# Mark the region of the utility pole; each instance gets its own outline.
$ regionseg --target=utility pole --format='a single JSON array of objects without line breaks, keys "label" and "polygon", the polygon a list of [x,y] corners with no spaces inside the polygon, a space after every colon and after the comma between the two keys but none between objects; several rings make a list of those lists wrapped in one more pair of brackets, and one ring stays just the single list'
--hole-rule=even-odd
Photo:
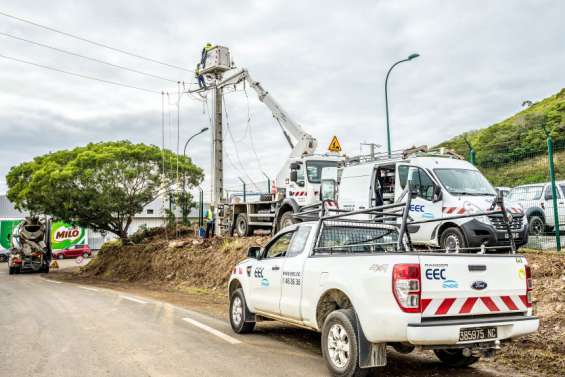
[{"label": "utility pole", "polygon": [[218,205],[221,201],[223,192],[223,142],[222,119],[222,89],[217,87],[213,88],[213,100],[214,106],[212,148],[213,157],[212,182],[212,203],[215,210]]}]

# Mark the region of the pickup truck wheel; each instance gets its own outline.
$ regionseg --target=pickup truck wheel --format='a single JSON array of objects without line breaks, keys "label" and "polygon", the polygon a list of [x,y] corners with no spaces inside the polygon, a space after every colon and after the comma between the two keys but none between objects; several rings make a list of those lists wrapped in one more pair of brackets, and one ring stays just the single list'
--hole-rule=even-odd
[{"label": "pickup truck wheel", "polygon": [[229,310],[230,314],[230,324],[234,332],[241,334],[248,333],[252,332],[255,326],[255,322],[245,322],[245,311],[248,310],[246,304],[243,292],[241,288],[234,291],[230,299],[230,306]]},{"label": "pickup truck wheel", "polygon": [[464,356],[462,349],[439,349],[434,351],[435,355],[437,356],[440,361],[451,367],[460,368],[466,367],[478,361],[480,357],[470,356]]},{"label": "pickup truck wheel", "polygon": [[541,217],[537,216],[531,216],[529,220],[528,227],[528,233],[531,235],[542,235],[544,230],[545,226],[544,222]]},{"label": "pickup truck wheel", "polygon": [[333,376],[346,377],[356,377],[365,376],[369,371],[369,369],[360,369],[359,363],[357,333],[354,314],[352,309],[341,309],[330,313],[324,322],[322,330],[322,352],[328,368]]},{"label": "pickup truck wheel", "polygon": [[443,231],[440,237],[440,247],[443,249],[453,251],[458,247],[463,248],[467,247],[467,243],[464,236],[462,232],[459,228],[455,227],[450,227]]},{"label": "pickup truck wheel", "polygon": [[235,227],[237,234],[242,237],[250,236],[252,232],[250,227],[248,223],[248,218],[246,214],[241,213],[237,215]]}]

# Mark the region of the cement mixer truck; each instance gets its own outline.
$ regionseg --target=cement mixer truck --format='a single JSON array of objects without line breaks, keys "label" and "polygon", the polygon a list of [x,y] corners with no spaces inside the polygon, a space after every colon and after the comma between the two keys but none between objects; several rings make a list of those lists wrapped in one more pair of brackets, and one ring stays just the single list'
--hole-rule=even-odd
[{"label": "cement mixer truck", "polygon": [[48,273],[52,255],[50,241],[50,220],[38,217],[28,217],[14,228],[11,239],[11,248],[8,262],[9,268],[9,274],[18,274],[23,271],[27,271]]}]

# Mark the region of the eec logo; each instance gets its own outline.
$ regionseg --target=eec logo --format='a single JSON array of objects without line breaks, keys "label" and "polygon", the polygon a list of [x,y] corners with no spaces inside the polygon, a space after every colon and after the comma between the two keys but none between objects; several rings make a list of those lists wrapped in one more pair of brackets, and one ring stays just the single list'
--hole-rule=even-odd
[{"label": "eec logo", "polygon": [[428,280],[445,280],[446,278],[445,272],[446,272],[445,268],[430,268],[425,270],[425,275]]}]

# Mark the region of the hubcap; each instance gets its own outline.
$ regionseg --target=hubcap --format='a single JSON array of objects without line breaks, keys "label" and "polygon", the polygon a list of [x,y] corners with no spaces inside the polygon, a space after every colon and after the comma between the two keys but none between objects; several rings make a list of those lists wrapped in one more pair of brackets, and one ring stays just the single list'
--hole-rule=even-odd
[{"label": "hubcap", "polygon": [[240,324],[242,320],[243,313],[243,309],[242,302],[240,298],[241,297],[235,297],[232,304],[232,319],[233,321],[236,326]]},{"label": "hubcap", "polygon": [[541,221],[537,219],[534,219],[531,226],[532,230],[532,233],[535,235],[539,235],[542,233],[542,229],[543,225]]},{"label": "hubcap", "polygon": [[454,250],[461,245],[460,244],[458,237],[455,235],[449,235],[446,239],[445,245],[447,250]]},{"label": "hubcap", "polygon": [[350,355],[350,344],[349,337],[346,331],[342,325],[338,324],[334,324],[330,329],[328,336],[328,349],[329,357],[331,361],[334,365],[340,369],[346,367],[349,361]]}]

